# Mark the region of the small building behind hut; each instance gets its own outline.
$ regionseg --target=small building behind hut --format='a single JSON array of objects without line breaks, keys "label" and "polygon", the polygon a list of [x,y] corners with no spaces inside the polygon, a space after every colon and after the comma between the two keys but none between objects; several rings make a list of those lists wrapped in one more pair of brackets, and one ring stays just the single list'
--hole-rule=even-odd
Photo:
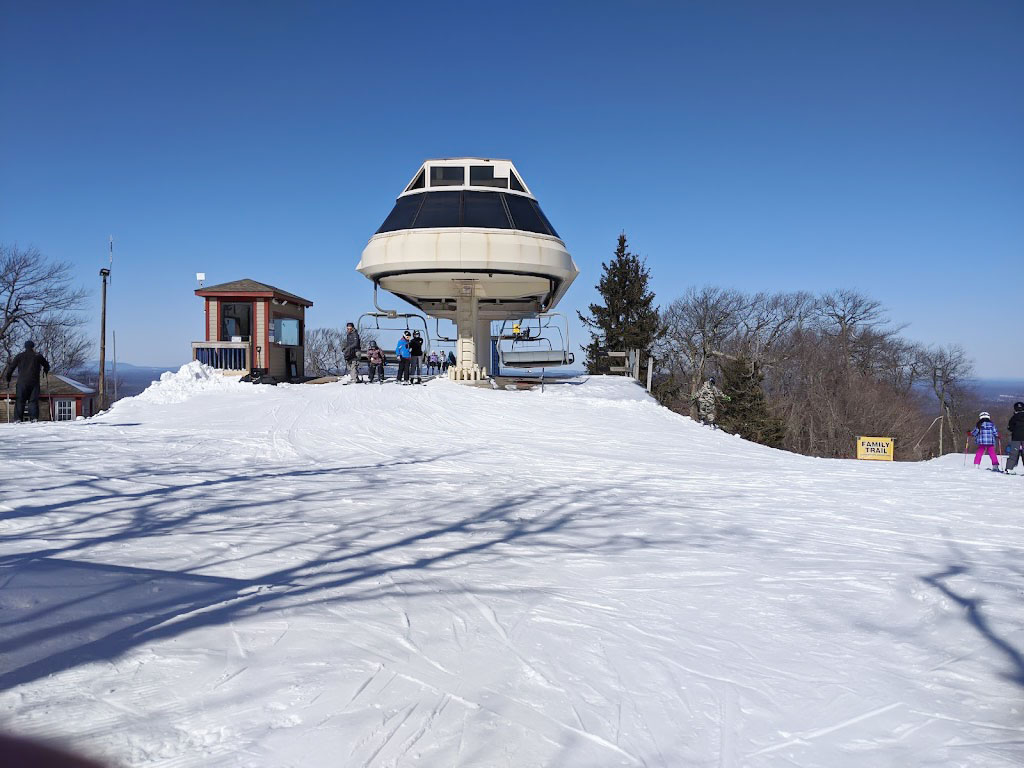
[{"label": "small building behind hut", "polygon": [[[91,417],[96,411],[96,390],[67,376],[51,373],[43,378],[40,384],[39,421],[69,421],[81,417]],[[4,424],[15,419],[16,391],[17,375],[15,375],[9,387],[0,379],[0,387],[6,387],[3,391],[3,400],[0,404],[0,418]],[[28,410],[26,406],[25,415],[27,419]]]},{"label": "small building behind hut", "polygon": [[313,302],[286,291],[247,278],[197,289],[194,294],[205,299],[205,340],[192,343],[193,359],[221,370],[227,375],[244,375],[258,368],[279,380],[288,381],[302,377],[304,372],[305,311]]}]

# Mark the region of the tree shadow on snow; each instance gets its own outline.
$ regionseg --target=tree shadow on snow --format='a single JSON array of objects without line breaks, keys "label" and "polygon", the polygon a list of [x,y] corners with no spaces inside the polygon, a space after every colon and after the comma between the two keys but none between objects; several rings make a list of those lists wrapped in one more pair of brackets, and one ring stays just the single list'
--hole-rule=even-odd
[{"label": "tree shadow on snow", "polygon": [[[153,472],[148,466],[140,482],[119,493],[114,478],[71,478],[46,493],[84,494],[67,502],[26,505],[3,517],[26,525],[0,542],[42,538],[53,545],[41,550],[0,558],[0,690],[8,688],[88,662],[114,659],[133,648],[199,628],[224,624],[251,614],[311,604],[327,604],[381,599],[392,576],[415,572],[425,594],[441,591],[446,572],[512,556],[526,558],[579,553],[608,555],[666,543],[642,533],[626,535],[609,530],[606,500],[623,490],[612,485],[587,492],[552,484],[491,499],[425,496],[423,470],[427,465],[460,461],[457,453],[410,452],[371,465],[211,471],[205,467],[178,463]],[[209,570],[255,558],[287,558],[287,565],[253,578],[226,578],[173,569],[140,568],[78,559],[106,560],[128,551],[137,560],[145,558],[150,545],[160,559],[175,559],[179,545],[192,568]],[[218,533],[237,541],[242,533],[251,552],[233,553],[229,544],[204,561],[188,555],[187,544],[194,535],[198,552],[206,553]],[[707,546],[705,530],[691,545]],[[392,583],[396,593],[408,598],[412,593]],[[161,538],[174,534],[173,552]],[[391,506],[383,509],[379,501],[384,492]]]},{"label": "tree shadow on snow", "polygon": [[919,577],[922,581],[941,593],[962,609],[964,618],[977,634],[982,638],[1008,662],[1010,670],[1001,674],[1005,679],[1024,688],[1024,653],[996,630],[985,608],[986,604],[984,598],[969,596],[949,582],[958,577],[975,577],[968,558],[954,543],[948,542],[949,546],[956,562],[935,573]]}]

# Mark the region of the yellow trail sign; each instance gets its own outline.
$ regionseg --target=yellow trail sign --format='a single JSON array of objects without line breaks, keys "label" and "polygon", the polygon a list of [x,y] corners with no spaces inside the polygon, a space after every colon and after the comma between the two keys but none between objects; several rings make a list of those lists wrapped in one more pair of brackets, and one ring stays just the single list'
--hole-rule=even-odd
[{"label": "yellow trail sign", "polygon": [[894,461],[894,439],[889,437],[866,437],[862,436],[857,438],[856,455],[857,459]]}]

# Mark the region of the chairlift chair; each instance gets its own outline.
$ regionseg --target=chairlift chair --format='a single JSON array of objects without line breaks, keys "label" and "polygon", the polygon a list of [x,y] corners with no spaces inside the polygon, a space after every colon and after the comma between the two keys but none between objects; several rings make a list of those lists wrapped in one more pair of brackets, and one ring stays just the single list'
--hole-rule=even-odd
[{"label": "chairlift chair", "polygon": [[[429,354],[431,347],[431,338],[425,317],[417,313],[400,313],[393,311],[375,311],[363,313],[359,318],[356,327],[362,338],[362,331],[368,329],[403,332],[413,330],[411,320],[415,319],[419,321],[416,325],[422,324],[422,336],[424,340],[424,353]],[[390,320],[404,320],[404,328],[400,323],[381,326],[381,319]],[[372,327],[368,319],[372,320]],[[365,356],[364,351],[360,354]]]},{"label": "chairlift chair", "polygon": [[[574,354],[568,351],[568,320],[563,313],[546,313],[536,316],[535,334],[526,319],[517,323],[521,328],[520,333],[505,333],[510,321],[503,321],[497,341],[498,357],[501,368],[528,369],[566,366],[575,362]],[[564,335],[561,326],[553,322],[554,318],[560,318],[565,330]],[[558,348],[552,343],[552,337],[557,332]],[[508,342],[507,346],[502,342]]]}]

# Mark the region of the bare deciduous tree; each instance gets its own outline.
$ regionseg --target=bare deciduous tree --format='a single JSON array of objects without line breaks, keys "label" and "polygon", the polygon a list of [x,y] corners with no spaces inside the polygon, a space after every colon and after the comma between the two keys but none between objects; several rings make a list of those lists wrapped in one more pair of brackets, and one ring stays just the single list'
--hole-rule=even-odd
[{"label": "bare deciduous tree", "polygon": [[82,369],[88,360],[89,354],[93,348],[93,342],[88,339],[81,328],[58,323],[44,322],[37,330],[34,335],[37,341],[37,345],[46,358],[54,372],[72,372]]},{"label": "bare deciduous tree", "polygon": [[16,245],[0,245],[0,347],[7,359],[17,352],[24,340],[32,337],[55,370],[72,370],[85,362],[90,346],[82,332],[84,321],[79,313],[83,310],[87,292],[72,285],[71,264],[49,260],[35,247],[21,248]]},{"label": "bare deciduous tree", "polygon": [[949,345],[942,347],[932,347],[918,350],[918,365],[929,382],[937,401],[938,416],[945,429],[940,428],[938,438],[938,455],[959,450],[953,438],[960,433],[960,415],[968,399],[967,383],[973,372],[973,365],[963,348],[958,345]]},{"label": "bare deciduous tree", "polygon": [[344,334],[336,328],[318,328],[307,331],[305,338],[305,370],[307,375],[316,376],[335,375],[345,370],[345,366],[342,351],[344,339]]},{"label": "bare deciduous tree", "polygon": [[772,294],[761,292],[748,297],[744,304],[740,306],[736,337],[729,346],[734,347],[733,358],[741,356],[745,357],[760,368],[768,368],[786,359],[788,346],[785,342],[793,331],[807,322],[816,306],[813,296],[804,292],[778,293]]},{"label": "bare deciduous tree", "polygon": [[709,371],[717,369],[716,358],[726,353],[724,348],[729,339],[735,334],[740,323],[741,311],[747,302],[740,292],[714,287],[705,287],[699,290],[691,287],[683,297],[674,301],[661,314],[663,334],[656,344],[656,356],[663,370],[673,377],[686,381],[689,391],[685,393],[687,402],[698,390]]},{"label": "bare deciduous tree", "polygon": [[687,397],[692,397],[708,375],[719,370],[723,360],[748,359],[753,366],[766,370],[787,357],[790,346],[786,342],[795,330],[807,321],[815,305],[811,295],[802,292],[746,295],[740,292],[712,287],[691,289],[684,296],[672,302],[662,314],[664,335],[655,350],[662,365],[662,372],[684,382]]},{"label": "bare deciduous tree", "polygon": [[[346,368],[343,352],[346,331],[335,328],[317,328],[307,332],[305,336],[305,375],[315,376],[338,375],[345,372]],[[360,332],[362,346],[364,350],[370,341],[377,341],[377,332],[372,329],[365,329]]]}]

